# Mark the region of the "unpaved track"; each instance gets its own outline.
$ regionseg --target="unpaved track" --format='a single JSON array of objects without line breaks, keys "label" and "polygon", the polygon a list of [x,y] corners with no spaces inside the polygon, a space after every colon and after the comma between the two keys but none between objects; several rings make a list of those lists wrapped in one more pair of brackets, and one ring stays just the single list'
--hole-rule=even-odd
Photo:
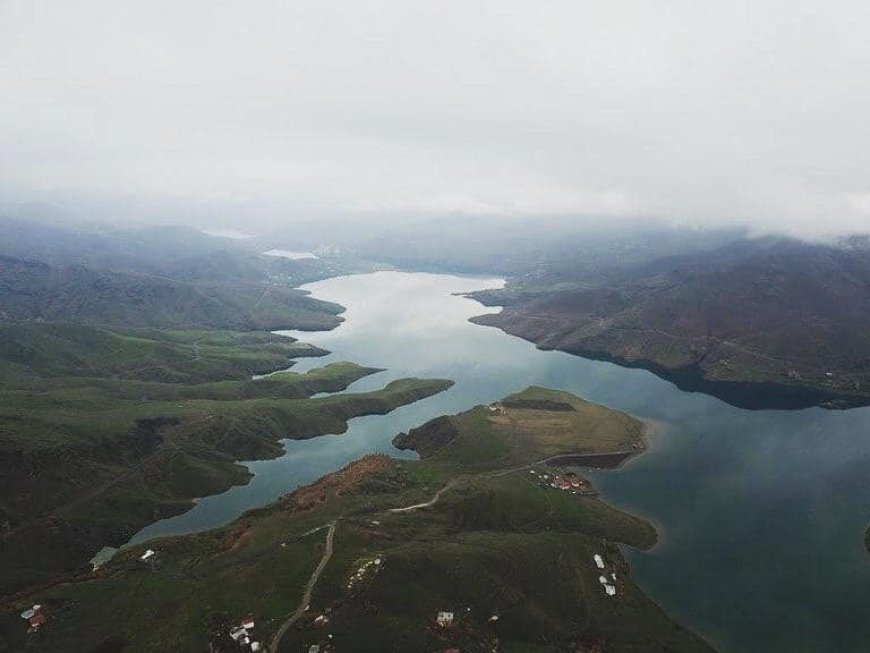
[{"label": "unpaved track", "polygon": [[391,508],[387,512],[398,513],[408,512],[424,508],[430,507],[435,504],[443,493],[453,487],[459,482],[465,478],[463,477],[456,477],[445,485],[434,494],[433,498],[426,502],[398,508]]},{"label": "unpaved track", "polygon": [[280,642],[286,632],[304,613],[308,607],[310,602],[312,591],[333,553],[333,549],[334,535],[336,527],[336,521],[332,521],[328,526],[328,531],[326,537],[324,554],[314,571],[307,584],[300,603],[296,610],[284,622],[274,636],[271,643],[270,648],[271,653],[277,653]]},{"label": "unpaved track", "polygon": [[431,507],[437,503],[442,494],[454,487],[460,482],[480,478],[495,478],[549,464],[562,459],[573,459],[582,465],[583,458],[597,459],[603,457],[620,455],[628,457],[638,454],[641,450],[626,450],[622,451],[602,453],[585,452],[562,454],[551,456],[532,463],[500,470],[485,472],[479,474],[458,476],[454,478],[436,492],[429,501],[398,508],[390,508],[386,512],[395,513],[403,513]]},{"label": "unpaved track", "polygon": [[[308,582],[300,604],[296,610],[281,626],[272,639],[270,653],[278,653],[278,647],[282,638],[286,632],[302,615],[309,605],[313,589],[333,553],[334,535],[337,519],[328,524],[312,529],[301,536],[301,538],[328,527],[324,554]],[[463,481],[484,477],[495,478],[532,468],[539,465],[545,465],[550,461],[569,456],[602,456],[597,453],[579,453],[577,454],[565,454],[549,457],[533,463],[495,471],[468,476],[459,476],[452,479],[435,493],[429,501],[398,508],[390,508],[386,512],[395,513],[405,513],[434,506],[443,494]],[[636,451],[618,453],[635,454]]]}]

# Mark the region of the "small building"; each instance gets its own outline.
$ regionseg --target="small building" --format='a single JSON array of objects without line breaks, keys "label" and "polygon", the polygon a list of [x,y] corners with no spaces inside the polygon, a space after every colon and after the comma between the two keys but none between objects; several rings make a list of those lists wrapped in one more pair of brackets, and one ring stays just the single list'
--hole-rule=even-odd
[{"label": "small building", "polygon": [[603,559],[601,555],[597,554],[596,553],[593,557],[594,561],[596,565],[599,569],[604,569],[605,567]]},{"label": "small building", "polygon": [[42,611],[40,611],[35,614],[29,619],[29,623],[32,630],[37,630],[43,625],[47,622],[47,615]]},{"label": "small building", "polygon": [[605,591],[608,596],[614,596],[616,593],[616,587],[612,585],[606,583],[605,587]]},{"label": "small building", "polygon": [[48,621],[48,617],[42,605],[40,604],[36,604],[24,611],[20,614],[21,618],[27,620],[30,627],[30,631],[33,632],[37,630]]},{"label": "small building", "polygon": [[439,611],[437,614],[436,621],[439,626],[444,627],[448,627],[453,624],[454,616],[454,612]]},{"label": "small building", "polygon": [[151,549],[147,549],[139,559],[142,561],[148,561],[156,555],[155,551]]},{"label": "small building", "polygon": [[243,648],[248,648],[254,652],[259,651],[263,648],[258,641],[255,641],[251,632],[255,626],[255,621],[251,618],[246,618],[241,624],[232,628],[229,632],[229,636]]},{"label": "small building", "polygon": [[308,650],[308,653],[320,653],[320,649],[321,649],[320,645],[311,645]]}]

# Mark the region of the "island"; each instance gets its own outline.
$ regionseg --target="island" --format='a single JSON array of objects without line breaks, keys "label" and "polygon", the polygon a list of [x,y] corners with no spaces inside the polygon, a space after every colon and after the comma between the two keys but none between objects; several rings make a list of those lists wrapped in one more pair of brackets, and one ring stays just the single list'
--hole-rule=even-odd
[{"label": "island", "polygon": [[[644,424],[630,416],[558,391],[531,387],[494,404],[435,419],[394,439],[397,445],[419,451],[420,460],[399,460],[383,455],[369,455],[219,529],[194,535],[159,539],[124,549],[103,567],[76,580],[19,596],[5,603],[0,630],[16,651],[42,650],[123,651],[395,651],[712,651],[702,639],[675,623],[635,585],[621,546],[649,549],[657,540],[650,523],[606,504],[583,473],[586,466],[615,466],[644,451]],[[40,622],[32,633],[19,613]]]}]

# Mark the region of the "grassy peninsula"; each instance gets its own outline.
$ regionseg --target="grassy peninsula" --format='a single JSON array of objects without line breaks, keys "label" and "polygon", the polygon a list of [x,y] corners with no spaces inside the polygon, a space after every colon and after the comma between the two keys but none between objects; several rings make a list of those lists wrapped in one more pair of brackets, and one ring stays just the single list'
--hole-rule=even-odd
[{"label": "grassy peninsula", "polygon": [[[438,419],[397,438],[399,444],[421,448],[420,461],[399,461],[381,455],[366,457],[222,528],[190,536],[160,539],[126,550],[91,576],[7,601],[0,628],[13,650],[150,651],[234,651],[239,647],[229,636],[230,629],[248,617],[255,621],[251,636],[271,651],[304,651],[316,644],[324,651],[420,651],[439,650],[527,652],[572,651],[711,651],[702,640],[677,625],[636,587],[618,543],[646,549],[657,539],[652,525],[601,502],[579,468],[550,460],[554,456],[606,454],[642,449],[642,426],[636,419],[563,393],[532,387],[497,404]],[[52,615],[48,626],[28,636],[15,610],[38,599]],[[147,546],[157,552],[151,564],[138,560]]]}]

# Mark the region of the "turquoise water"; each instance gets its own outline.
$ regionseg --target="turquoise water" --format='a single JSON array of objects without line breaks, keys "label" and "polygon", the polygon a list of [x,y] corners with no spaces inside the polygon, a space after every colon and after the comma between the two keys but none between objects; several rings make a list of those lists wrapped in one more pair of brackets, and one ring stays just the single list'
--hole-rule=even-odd
[{"label": "turquoise water", "polygon": [[607,500],[657,524],[660,544],[650,552],[627,551],[639,584],[683,624],[693,628],[724,651],[870,651],[870,560],[863,548],[863,532],[870,519],[870,408],[836,412],[816,408],[798,411],[750,411],[737,409],[707,395],[687,393],[650,373],[535,348],[531,344],[493,329],[468,323],[469,317],[491,310],[456,294],[501,284],[501,280],[412,273],[386,272],[326,280],[305,286],[316,297],[346,305],[345,322],[332,332],[292,334],[334,352],[327,358],[301,360],[297,372],[338,359],[389,369],[351,385],[350,392],[379,388],[392,379],[408,376],[452,378],[457,384],[447,392],[381,416],[353,419],[347,433],[285,443],[287,454],[277,460],[249,462],[255,476],[249,484],[199,501],[192,511],[143,529],[134,542],[158,535],[188,533],[224,524],[248,508],[260,506],[367,453],[378,451],[404,457],[389,444],[394,435],[438,415],[460,411],[534,384],[570,390],[584,397],[665,424],[653,438],[650,450],[620,469],[591,474]]}]

